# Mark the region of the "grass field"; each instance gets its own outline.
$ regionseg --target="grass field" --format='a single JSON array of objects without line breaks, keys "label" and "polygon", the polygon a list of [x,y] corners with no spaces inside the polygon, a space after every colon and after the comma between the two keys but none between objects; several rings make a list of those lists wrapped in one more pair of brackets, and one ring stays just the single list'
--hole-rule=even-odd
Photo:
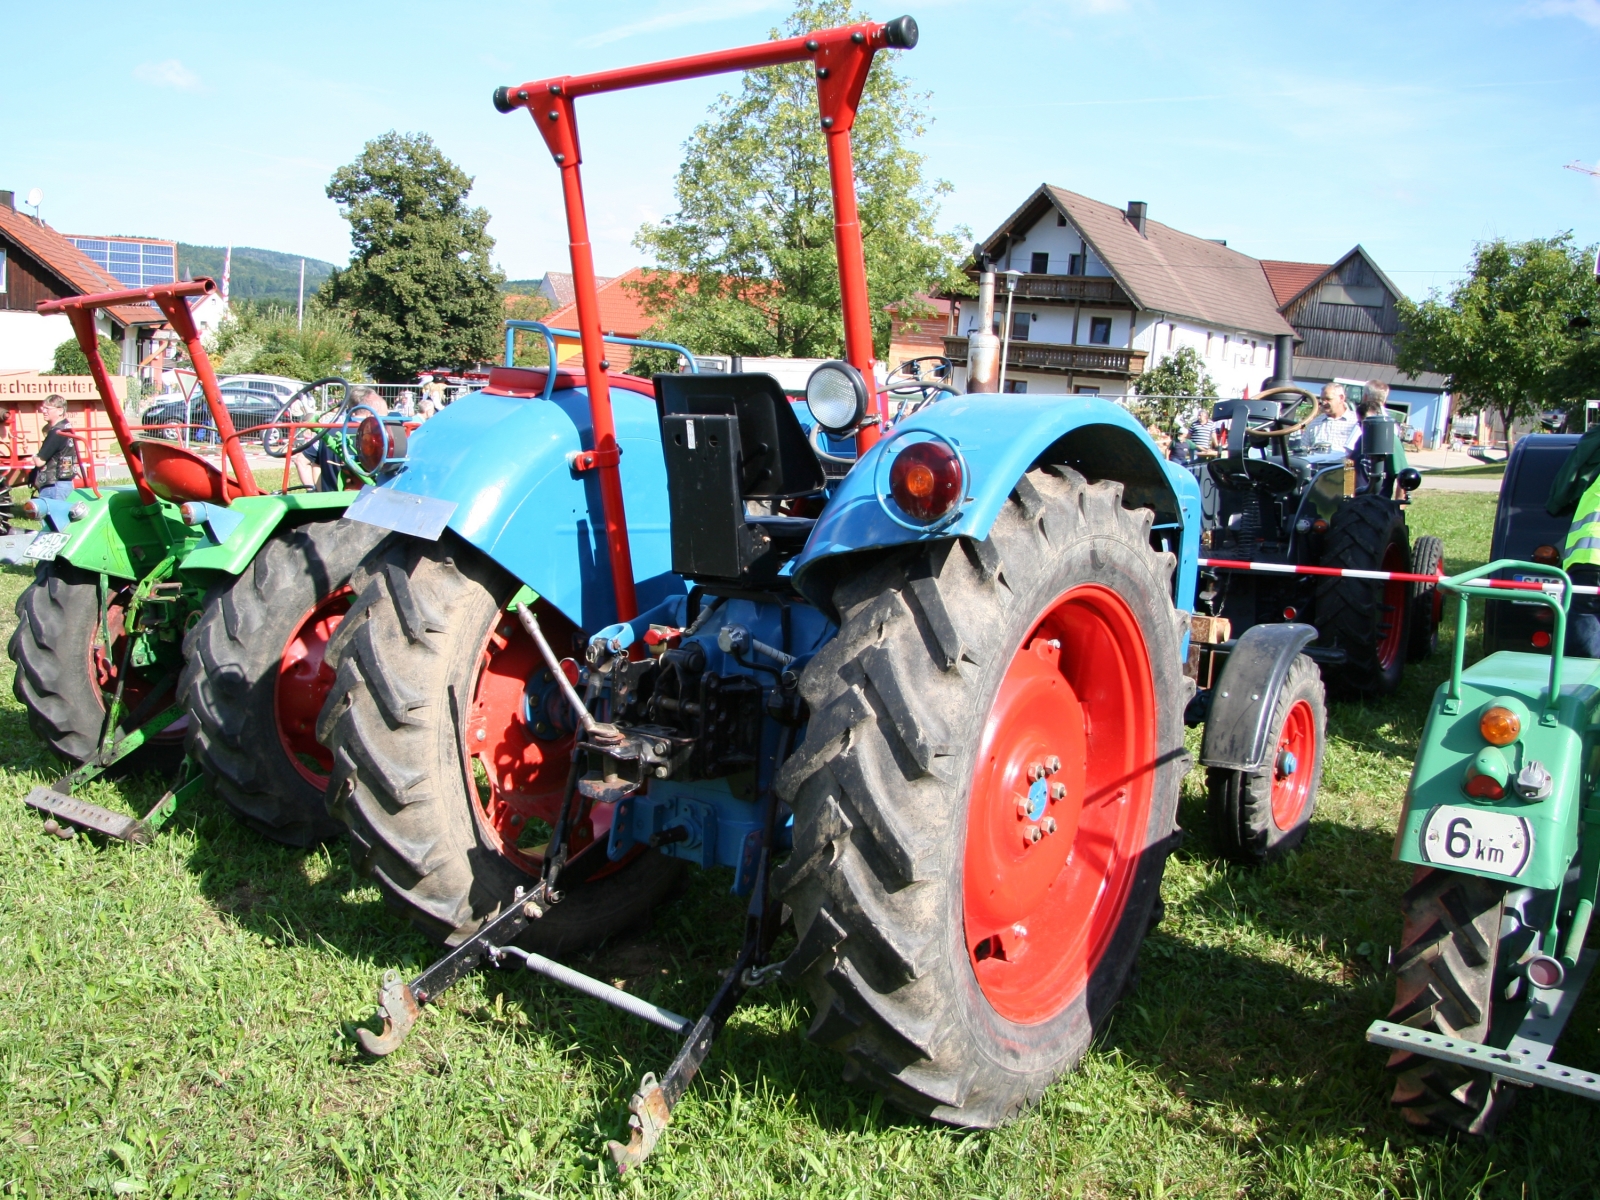
[{"label": "grass field", "polygon": [[1490,463],[1484,463],[1428,470],[1425,474],[1425,478],[1429,476],[1441,476],[1479,478],[1503,478],[1505,470],[1505,461]]},{"label": "grass field", "polygon": [[[1429,695],[1442,674],[1448,648],[1382,705],[1335,705],[1321,806],[1305,849],[1271,869],[1252,873],[1218,862],[1206,831],[1198,774],[1188,780],[1181,820],[1191,833],[1165,874],[1166,919],[1144,945],[1141,985],[1123,1002],[1082,1066],[1014,1126],[987,1134],[958,1133],[902,1115],[840,1078],[839,1061],[805,1041],[806,1001],[790,991],[763,992],[739,1010],[651,1162],[619,1184],[601,1165],[604,1139],[623,1133],[626,1100],[642,1071],[665,1069],[672,1038],[524,974],[479,974],[457,986],[394,1057],[371,1064],[352,1048],[351,1029],[369,1019],[382,970],[420,968],[431,949],[353,876],[342,844],[303,854],[262,845],[204,797],[146,850],[48,838],[19,798],[52,769],[9,695],[0,708],[0,1195],[499,1197],[559,1195],[904,1197],[1591,1197],[1600,1192],[1600,1111],[1578,1099],[1544,1091],[1525,1094],[1492,1143],[1419,1140],[1388,1107],[1382,1054],[1362,1042],[1364,1026],[1388,1011],[1392,985],[1382,965],[1400,930],[1396,904],[1410,870],[1390,862],[1393,827]],[[739,911],[722,874],[703,874],[650,932],[579,965],[686,1013],[698,1010],[736,947]],[[1486,558],[1493,495],[1421,493],[1412,526],[1443,535],[1453,570]],[[1581,1005],[1560,1053],[1564,1061],[1600,1066],[1595,997]],[[129,811],[150,804],[161,784],[146,780],[95,788],[93,799]],[[8,568],[0,578],[6,626],[26,574]]]}]

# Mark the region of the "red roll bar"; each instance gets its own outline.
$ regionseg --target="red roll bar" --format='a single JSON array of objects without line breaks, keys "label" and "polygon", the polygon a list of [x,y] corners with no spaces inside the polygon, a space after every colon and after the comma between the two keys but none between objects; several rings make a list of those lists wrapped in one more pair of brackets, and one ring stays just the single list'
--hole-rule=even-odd
[{"label": "red roll bar", "polygon": [[210,278],[201,278],[193,281],[85,295],[40,302],[36,309],[42,316],[63,313],[70,319],[143,504],[154,504],[158,500],[150,487],[128,423],[110,382],[109,374],[101,356],[93,318],[94,310],[122,304],[154,302],[186,345],[240,493],[255,496],[261,493],[249,468],[238,435],[221,398],[216,376],[204,349],[186,298],[214,293],[216,285]]},{"label": "red roll bar", "polygon": [[877,423],[863,426],[856,437],[863,452],[876,442],[888,413],[873,381],[874,358],[864,259],[855,193],[850,132],[874,53],[885,48],[912,48],[917,40],[916,23],[907,16],[884,24],[869,22],[756,45],[586,75],[557,77],[496,89],[493,103],[503,113],[520,107],[528,109],[560,170],[568,225],[578,323],[593,423],[594,465],[599,474],[618,620],[628,620],[638,614],[620,478],[594,272],[579,169],[581,160],[574,101],[578,97],[716,74],[811,60],[817,80],[820,121],[828,150],[847,360],[860,371],[876,395]]}]

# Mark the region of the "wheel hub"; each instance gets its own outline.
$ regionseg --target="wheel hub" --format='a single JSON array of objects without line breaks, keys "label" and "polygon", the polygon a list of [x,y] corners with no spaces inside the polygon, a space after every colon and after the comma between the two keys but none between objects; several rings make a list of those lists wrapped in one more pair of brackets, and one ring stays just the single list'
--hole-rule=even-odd
[{"label": "wheel hub", "polygon": [[282,650],[275,687],[274,704],[280,742],[297,771],[314,786],[325,789],[332,767],[331,753],[316,740],[316,722],[337,675],[326,661],[327,645],[350,607],[354,595],[347,586],[318,602],[304,615]]},{"label": "wheel hub", "polygon": [[1272,817],[1275,825],[1284,832],[1293,829],[1300,820],[1311,797],[1311,782],[1315,764],[1317,731],[1313,710],[1307,700],[1299,699],[1291,706],[1279,734],[1271,796]]},{"label": "wheel hub", "polygon": [[1055,599],[1023,639],[1003,677],[981,736],[968,807],[963,885],[964,929],[974,973],[987,1000],[1004,1018],[1020,1023],[1042,1022],[1059,1012],[1082,990],[1121,919],[1143,842],[1153,792],[1156,710],[1149,656],[1138,620],[1121,597],[1100,585],[1083,585]]}]

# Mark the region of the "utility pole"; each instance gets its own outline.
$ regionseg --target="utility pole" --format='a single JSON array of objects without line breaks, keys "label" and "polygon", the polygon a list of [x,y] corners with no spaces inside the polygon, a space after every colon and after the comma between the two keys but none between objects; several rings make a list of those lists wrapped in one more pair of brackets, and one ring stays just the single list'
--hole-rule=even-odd
[{"label": "utility pole", "polygon": [[297,311],[297,329],[303,330],[304,291],[305,275],[305,261],[302,257],[300,261],[299,288]]}]

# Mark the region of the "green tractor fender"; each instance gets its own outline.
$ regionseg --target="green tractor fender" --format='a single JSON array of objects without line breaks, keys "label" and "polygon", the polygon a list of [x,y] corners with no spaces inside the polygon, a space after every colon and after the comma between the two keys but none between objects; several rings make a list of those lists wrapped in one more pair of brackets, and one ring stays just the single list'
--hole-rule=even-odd
[{"label": "green tractor fender", "polygon": [[359,493],[352,491],[301,492],[278,495],[264,495],[236,498],[224,510],[210,505],[194,505],[193,510],[198,519],[194,528],[203,531],[203,539],[182,559],[181,568],[185,573],[205,572],[236,577],[249,566],[265,542],[286,524],[297,524],[309,519],[337,519]]}]

